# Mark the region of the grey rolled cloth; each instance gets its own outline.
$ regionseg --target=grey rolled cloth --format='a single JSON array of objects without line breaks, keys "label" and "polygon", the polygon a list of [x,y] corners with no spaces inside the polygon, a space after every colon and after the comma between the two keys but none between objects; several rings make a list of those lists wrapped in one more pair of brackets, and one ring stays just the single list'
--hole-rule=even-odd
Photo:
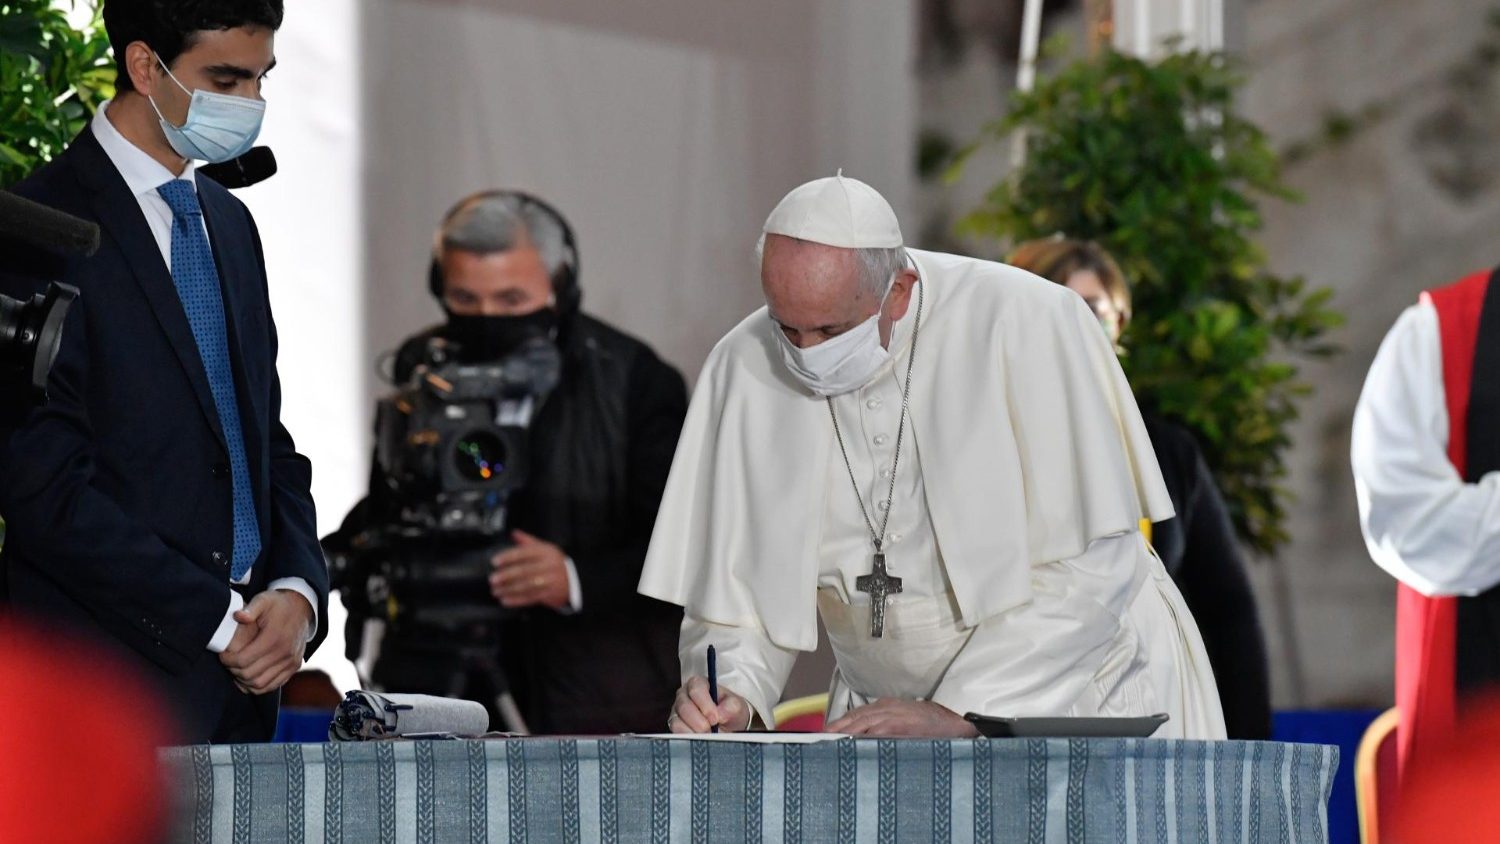
[{"label": "grey rolled cloth", "polygon": [[472,701],[417,694],[387,694],[355,689],[347,693],[335,712],[329,731],[329,740],[354,741],[421,735],[428,736],[434,735],[457,737],[479,736],[488,732],[489,716],[483,705]]}]

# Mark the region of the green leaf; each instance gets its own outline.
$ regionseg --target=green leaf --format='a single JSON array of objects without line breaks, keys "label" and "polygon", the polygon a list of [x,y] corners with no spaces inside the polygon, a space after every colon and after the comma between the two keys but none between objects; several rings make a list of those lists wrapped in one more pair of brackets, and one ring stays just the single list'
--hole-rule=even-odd
[{"label": "green leaf", "polygon": [[1336,352],[1328,333],[1343,323],[1328,289],[1272,274],[1254,235],[1262,226],[1264,200],[1296,201],[1297,195],[1282,181],[1281,164],[1264,131],[1235,111],[1235,94],[1244,81],[1239,68],[1224,55],[1196,52],[1172,54],[1154,62],[1109,51],[1059,67],[1028,93],[1015,96],[1007,110],[955,156],[944,177],[947,181],[983,160],[973,153],[993,144],[1009,144],[1010,132],[1025,132],[1027,156],[1021,167],[998,174],[983,203],[963,216],[958,227],[969,236],[992,239],[1001,247],[1059,231],[1105,244],[1131,280],[1135,291],[1134,318],[1125,338],[1130,353],[1121,360],[1142,403],[1183,422],[1198,434],[1242,540],[1258,551],[1271,553],[1286,540],[1285,454],[1299,405],[1308,390],[1299,373],[1299,361]]},{"label": "green leaf", "polygon": [[4,143],[0,143],[0,156],[2,156],[12,164],[19,166],[26,166],[31,160],[29,156],[23,154],[19,151]]},{"label": "green leaf", "polygon": [[82,127],[97,106],[114,95],[115,71],[97,2],[77,0],[93,11],[91,21],[78,31],[69,24],[65,12],[48,0],[0,0],[0,139],[0,186],[12,185],[60,151]]}]

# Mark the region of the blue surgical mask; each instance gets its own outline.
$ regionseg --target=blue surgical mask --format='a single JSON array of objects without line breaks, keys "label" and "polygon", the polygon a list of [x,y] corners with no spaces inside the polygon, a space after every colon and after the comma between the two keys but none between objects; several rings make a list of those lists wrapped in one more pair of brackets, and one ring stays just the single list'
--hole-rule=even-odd
[{"label": "blue surgical mask", "polygon": [[161,126],[171,147],[185,158],[217,163],[240,157],[251,148],[259,134],[266,107],[264,101],[200,90],[190,91],[178,81],[158,55],[158,61],[175,84],[192,98],[185,121],[181,127],[172,124],[161,113],[154,100],[148,97],[159,118]]}]

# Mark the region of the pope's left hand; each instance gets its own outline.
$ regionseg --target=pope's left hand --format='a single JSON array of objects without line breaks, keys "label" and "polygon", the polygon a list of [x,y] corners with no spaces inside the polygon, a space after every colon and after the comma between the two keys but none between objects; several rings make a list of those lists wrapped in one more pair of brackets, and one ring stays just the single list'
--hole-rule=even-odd
[{"label": "pope's left hand", "polygon": [[960,715],[934,702],[883,698],[864,706],[854,709],[824,727],[826,732],[854,735],[880,736],[968,738],[978,736],[978,730]]},{"label": "pope's left hand", "polygon": [[241,687],[254,694],[264,694],[281,688],[302,665],[306,645],[313,635],[313,609],[302,595],[294,591],[277,589],[263,592],[255,596],[248,605],[234,614],[234,619],[244,628],[253,628],[254,636],[240,648],[233,644],[219,656]]},{"label": "pope's left hand", "polygon": [[515,545],[496,555],[491,562],[495,569],[489,579],[492,594],[505,608],[519,608],[538,605],[559,609],[568,606],[570,594],[566,555],[560,547],[515,529],[512,534]]}]

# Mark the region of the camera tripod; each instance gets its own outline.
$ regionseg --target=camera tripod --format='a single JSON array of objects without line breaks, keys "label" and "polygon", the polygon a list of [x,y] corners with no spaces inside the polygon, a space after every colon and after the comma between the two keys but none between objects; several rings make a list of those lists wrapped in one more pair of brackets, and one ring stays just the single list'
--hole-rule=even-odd
[{"label": "camera tripod", "polygon": [[498,635],[457,640],[451,631],[428,628],[388,628],[375,661],[371,679],[380,689],[393,692],[410,692],[481,701],[490,710],[492,720],[498,718],[505,731],[520,735],[530,735],[530,730],[512,694],[509,679],[501,663]]}]

